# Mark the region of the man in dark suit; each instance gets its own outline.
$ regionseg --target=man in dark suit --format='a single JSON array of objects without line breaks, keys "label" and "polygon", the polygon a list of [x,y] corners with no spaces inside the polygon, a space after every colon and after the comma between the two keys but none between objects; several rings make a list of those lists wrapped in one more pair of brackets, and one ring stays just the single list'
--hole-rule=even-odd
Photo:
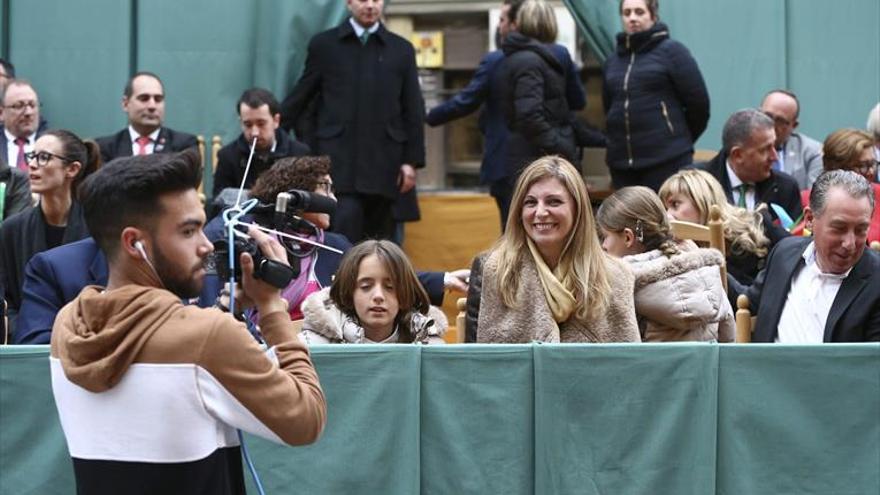
[{"label": "man in dark suit", "polygon": [[[391,206],[400,195],[413,191],[416,179],[415,169],[424,166],[423,102],[418,81],[414,49],[410,42],[388,31],[380,22],[383,0],[346,0],[352,16],[339,26],[314,36],[310,42],[303,75],[282,105],[282,128],[298,126],[297,135],[305,140],[315,154],[328,154],[332,160],[332,175],[337,191],[338,205],[332,228],[355,242],[368,237],[390,238],[395,229]],[[300,128],[305,121],[314,129],[313,135],[304,135]]]},{"label": "man in dark suit", "polygon": [[[780,205],[795,222],[802,214],[799,188],[797,183],[790,175],[771,169],[778,157],[775,145],[774,121],[758,109],[743,109],[732,114],[725,123],[722,134],[722,150],[711,161],[695,165],[713,175],[722,186],[730,203],[753,210],[763,203]],[[778,218],[776,213],[771,207],[769,213],[774,218]]]},{"label": "man in dark suit", "polygon": [[67,303],[75,298],[86,285],[106,285],[108,274],[107,263],[103,253],[92,238],[87,238],[37,254],[26,264],[21,308],[13,337],[13,344],[49,344],[51,331],[57,312]]},{"label": "man in dark suit", "polygon": [[271,92],[262,88],[252,88],[244,91],[236,105],[242,131],[237,140],[224,146],[218,153],[218,164],[214,173],[213,196],[217,196],[224,188],[239,188],[245,172],[252,142],[257,139],[255,151],[244,187],[248,190],[260,175],[271,167],[276,159],[289,156],[302,156],[310,154],[309,147],[289,137],[288,133],[279,128],[281,113],[279,103]]},{"label": "man in dark suit", "polygon": [[0,155],[9,166],[17,168],[27,172],[28,168],[25,158],[25,154],[32,151],[35,141],[46,129],[46,122],[41,119],[39,98],[35,89],[29,82],[21,79],[11,79],[6,85],[4,89],[0,94],[0,121]]},{"label": "man in dark suit", "polygon": [[[479,119],[480,130],[484,136],[484,153],[480,171],[480,184],[490,184],[490,194],[495,198],[501,217],[502,232],[504,230],[513,190],[513,184],[506,166],[505,157],[506,151],[505,146],[509,133],[504,117],[503,106],[498,79],[499,73],[497,69],[504,57],[502,50],[498,49],[485,55],[467,86],[446,102],[432,109],[425,118],[429,126],[438,126],[468,115],[485,103],[484,108]],[[553,44],[550,48],[565,68],[566,84],[566,99],[571,110],[582,110],[586,104],[585,93],[569,53],[563,45]],[[499,42],[505,38],[509,32],[516,29],[515,19],[519,8],[524,2],[523,0],[505,0],[500,10],[498,29]]]},{"label": "man in dark suit", "polygon": [[735,294],[748,294],[752,312],[758,314],[752,341],[759,342],[804,343],[880,341],[880,257],[866,247],[867,233],[875,204],[873,190],[865,178],[851,171],[836,170],[822,173],[814,183],[804,217],[814,237],[789,237],[779,242],[770,253],[766,266],[750,287],[745,288],[729,277],[729,287]]},{"label": "man in dark suit", "polygon": [[126,83],[122,100],[122,108],[128,117],[129,127],[114,134],[95,139],[101,148],[102,159],[104,164],[117,157],[167,152],[176,152],[197,146],[197,140],[194,135],[178,131],[162,126],[165,113],[165,100],[164,87],[158,76],[149,72],[138,72]]}]

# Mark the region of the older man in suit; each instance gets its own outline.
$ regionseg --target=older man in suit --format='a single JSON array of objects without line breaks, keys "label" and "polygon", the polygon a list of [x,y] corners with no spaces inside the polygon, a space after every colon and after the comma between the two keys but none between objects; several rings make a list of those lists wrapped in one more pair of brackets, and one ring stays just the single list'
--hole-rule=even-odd
[{"label": "older man in suit", "polygon": [[36,90],[29,82],[21,79],[10,79],[0,94],[0,119],[2,123],[0,127],[0,155],[9,166],[17,168],[27,172],[28,166],[24,156],[32,151],[35,141],[46,130],[46,122],[40,117],[40,102]]},{"label": "older man in suit", "polygon": [[805,190],[810,188],[818,175],[823,171],[822,144],[811,138],[795,131],[799,124],[798,120],[800,109],[800,104],[795,94],[787,90],[781,89],[775,89],[766,94],[761,105],[761,110],[774,120],[776,136],[775,145],[778,157],[772,168],[790,174],[797,182],[800,189]]},{"label": "older man in suit", "polygon": [[873,190],[865,178],[851,171],[833,170],[820,175],[814,183],[805,216],[808,227],[813,230],[813,237],[790,237],[779,242],[769,255],[766,266],[750,287],[746,288],[729,278],[731,290],[737,294],[744,293],[748,295],[752,310],[758,314],[752,341],[758,342],[807,343],[880,341],[880,256],[866,248],[867,234],[874,206]]},{"label": "older man in suit", "polygon": [[[780,205],[793,220],[799,218],[802,213],[799,187],[796,181],[786,173],[773,170],[772,166],[778,157],[775,146],[775,132],[773,120],[761,111],[749,108],[735,112],[727,119],[722,132],[722,149],[711,161],[694,165],[712,174],[722,186],[730,203],[742,207],[753,210],[763,203]],[[772,208],[769,213],[774,219],[778,216]]]},{"label": "older man in suit", "polygon": [[164,87],[158,76],[149,72],[138,72],[126,83],[122,100],[122,108],[128,118],[128,127],[114,134],[95,139],[100,147],[104,164],[118,157],[167,152],[176,152],[197,146],[197,140],[194,135],[163,127],[165,112],[165,100]]},{"label": "older man in suit", "polygon": [[292,92],[282,104],[282,126],[287,129],[308,121],[314,132],[310,136],[296,130],[316,154],[328,154],[332,160],[332,176],[337,191],[338,205],[332,228],[355,242],[368,237],[391,238],[395,228],[392,206],[399,196],[413,192],[416,179],[415,169],[424,166],[424,106],[419,86],[414,49],[408,41],[388,31],[380,21],[383,0],[346,0],[351,16],[339,26],[318,34],[310,40],[304,72]]}]

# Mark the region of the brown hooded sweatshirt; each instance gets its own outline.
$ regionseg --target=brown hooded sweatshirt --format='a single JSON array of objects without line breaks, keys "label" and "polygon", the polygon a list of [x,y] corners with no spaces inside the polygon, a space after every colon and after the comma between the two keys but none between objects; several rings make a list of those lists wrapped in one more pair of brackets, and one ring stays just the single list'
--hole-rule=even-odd
[{"label": "brown hooded sweatshirt", "polygon": [[59,312],[53,330],[51,344],[51,369],[54,396],[75,469],[78,494],[125,493],[245,493],[236,428],[274,441],[297,445],[315,442],[324,427],[326,415],[325,399],[306,348],[300,342],[286,312],[261,315],[262,331],[269,348],[266,353],[241,323],[219,310],[183,305],[177,296],[160,288],[128,285],[109,291],[91,285]]}]

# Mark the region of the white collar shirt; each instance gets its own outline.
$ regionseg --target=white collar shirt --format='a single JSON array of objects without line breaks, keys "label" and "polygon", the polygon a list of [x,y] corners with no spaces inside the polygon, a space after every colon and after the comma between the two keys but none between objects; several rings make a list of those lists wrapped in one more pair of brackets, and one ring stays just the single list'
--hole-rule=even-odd
[{"label": "white collar shirt", "polygon": [[380,23],[376,22],[374,25],[367,29],[362,26],[350,16],[349,21],[354,30],[357,37],[360,38],[363,34],[365,30],[371,34],[369,35],[375,34],[379,27]]},{"label": "white collar shirt", "polygon": [[[146,146],[146,154],[154,154],[156,145],[161,129],[162,128],[158,128],[148,135],[150,142]],[[134,155],[138,155],[139,144],[137,142],[141,135],[131,126],[128,127],[131,142],[132,154]]]},{"label": "white collar shirt", "polygon": [[823,342],[826,322],[836,296],[842,284],[852,269],[842,274],[833,274],[823,273],[817,263],[815,248],[815,244],[811,242],[802,254],[805,264],[793,275],[790,288],[779,321],[775,342],[789,344],[814,344]]},{"label": "white collar shirt", "polygon": [[[10,133],[7,129],[4,128],[4,132],[7,142],[7,155],[5,158],[6,162],[9,167],[16,168],[19,150],[19,146],[15,142],[18,138]],[[26,141],[24,145],[24,153],[32,152],[36,138],[36,131],[30,135],[26,137]]]},{"label": "white collar shirt", "polygon": [[[744,183],[736,174],[730,165],[729,161],[726,161],[725,166],[726,166],[731,188],[734,206],[739,204],[740,186]],[[747,191],[745,201],[745,208],[751,211],[755,209],[756,195],[755,185],[751,184]]]}]

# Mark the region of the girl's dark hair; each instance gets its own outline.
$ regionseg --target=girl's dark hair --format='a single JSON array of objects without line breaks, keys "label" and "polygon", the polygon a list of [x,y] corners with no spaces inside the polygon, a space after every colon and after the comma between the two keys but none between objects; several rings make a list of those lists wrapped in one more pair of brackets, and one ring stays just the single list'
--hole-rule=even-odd
[{"label": "girl's dark hair", "polygon": [[48,130],[43,135],[53,136],[61,142],[61,155],[66,158],[71,162],[75,161],[81,164],[80,171],[74,179],[71,185],[71,190],[76,191],[79,186],[86,177],[94,172],[100,167],[102,162],[100,149],[96,142],[91,140],[83,140],[71,131],[62,129]]},{"label": "girl's dark hair", "polygon": [[429,299],[405,253],[395,244],[386,240],[367,240],[355,246],[346,253],[341,262],[330,290],[330,298],[341,311],[354,320],[358,319],[354,304],[354,294],[357,289],[357,283],[360,266],[363,259],[370,255],[376,255],[390,274],[399,305],[399,310],[396,318],[401,342],[409,343],[413,341],[413,335],[410,327],[411,317],[414,312],[427,314],[430,303]]},{"label": "girl's dark hair", "polygon": [[250,195],[265,203],[274,203],[278,194],[292,189],[297,189],[309,192],[313,192],[322,178],[330,173],[330,166],[331,162],[329,156],[303,156],[301,157],[289,157],[278,159],[271,168],[260,175],[251,189]]}]

